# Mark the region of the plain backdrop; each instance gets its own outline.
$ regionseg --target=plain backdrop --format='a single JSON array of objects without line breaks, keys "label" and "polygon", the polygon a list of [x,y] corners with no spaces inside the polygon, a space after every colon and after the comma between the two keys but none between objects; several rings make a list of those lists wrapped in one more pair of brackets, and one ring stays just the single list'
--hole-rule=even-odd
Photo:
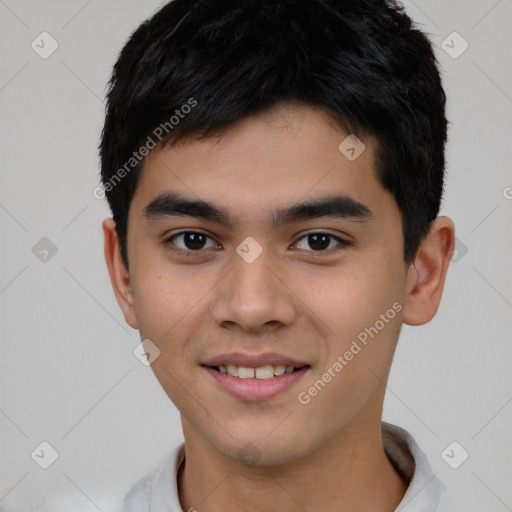
[{"label": "plain backdrop", "polygon": [[[169,451],[182,439],[179,415],[150,371],[132,353],[140,341],[137,332],[126,326],[113,295],[103,257],[101,220],[110,214],[105,204],[92,195],[99,182],[97,148],[104,115],[104,96],[112,65],[130,33],[163,4],[154,0],[68,0],[64,1],[0,0],[0,225],[1,229],[0,252],[0,497],[15,488],[3,503],[30,501],[35,508],[43,497],[45,512],[114,511],[125,492],[138,479],[159,466]],[[411,431],[446,487],[464,503],[459,512],[500,512],[512,509],[512,371],[512,257],[512,182],[511,165],[512,67],[512,0],[405,0],[406,10],[434,42],[448,98],[449,133],[446,194],[441,214],[450,216],[457,226],[457,257],[451,266],[439,312],[433,321],[422,327],[404,327],[390,378],[383,419]],[[45,441],[59,454],[57,460],[46,470],[35,462]],[[470,456],[455,470],[442,457],[443,450],[456,440],[455,457]],[[59,47],[45,59],[39,54],[52,50],[53,39]]]}]

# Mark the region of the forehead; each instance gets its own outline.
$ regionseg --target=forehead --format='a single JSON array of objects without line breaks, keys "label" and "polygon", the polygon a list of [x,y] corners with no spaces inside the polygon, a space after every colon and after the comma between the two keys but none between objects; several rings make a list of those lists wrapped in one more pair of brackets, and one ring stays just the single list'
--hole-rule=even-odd
[{"label": "forehead", "polygon": [[396,208],[393,197],[382,187],[375,173],[375,156],[376,142],[372,137],[360,135],[359,144],[353,135],[338,130],[327,114],[311,107],[282,106],[238,122],[218,137],[191,141],[169,148],[154,150],[147,157],[132,204],[134,214],[141,216],[147,205],[163,194],[175,192],[192,199],[200,199],[219,206],[240,222],[269,222],[269,212],[298,203],[338,193],[369,207],[372,213],[385,214],[383,210]]}]

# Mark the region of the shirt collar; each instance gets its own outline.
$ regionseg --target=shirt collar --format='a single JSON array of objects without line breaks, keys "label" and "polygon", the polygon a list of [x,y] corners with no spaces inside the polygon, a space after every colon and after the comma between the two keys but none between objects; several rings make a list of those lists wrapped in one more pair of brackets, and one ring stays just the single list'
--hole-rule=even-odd
[{"label": "shirt collar", "polygon": [[407,491],[395,512],[434,512],[445,491],[444,486],[433,472],[425,456],[412,436],[401,428],[382,421],[382,434],[384,449],[386,454],[398,473],[409,483]]},{"label": "shirt collar", "polygon": [[[409,485],[407,491],[395,512],[434,512],[445,491],[444,486],[433,472],[427,460],[414,439],[408,432],[401,428],[382,421],[382,432],[383,444],[386,454],[396,470]],[[180,444],[170,453],[154,476],[149,483],[149,512],[183,512],[179,502],[177,476],[179,469],[185,458],[185,444]]]}]

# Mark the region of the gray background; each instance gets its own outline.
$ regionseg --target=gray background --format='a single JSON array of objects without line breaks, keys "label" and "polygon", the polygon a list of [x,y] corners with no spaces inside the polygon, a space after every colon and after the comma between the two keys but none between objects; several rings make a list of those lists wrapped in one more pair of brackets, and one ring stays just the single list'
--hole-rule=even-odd
[{"label": "gray background", "polygon": [[[139,342],[138,334],[125,324],[112,292],[103,258],[101,220],[109,214],[105,204],[92,196],[99,182],[97,147],[103,120],[105,87],[113,64],[128,35],[162,3],[150,0],[68,1],[0,0],[0,135],[1,153],[0,224],[1,229],[0,274],[1,355],[0,360],[0,497],[14,487],[3,503],[30,500],[35,507],[43,496],[47,498],[40,511],[113,511],[131,483],[155,468],[182,437],[179,416],[151,372],[132,353]],[[384,419],[410,430],[449,490],[463,503],[459,512],[512,510],[511,375],[512,290],[510,221],[512,212],[511,138],[512,88],[511,31],[512,1],[405,0],[406,10],[432,38],[442,68],[451,124],[447,156],[447,187],[442,213],[455,220],[459,242],[457,261],[451,266],[440,309],[433,322],[421,327],[404,327],[389,383]],[[453,440],[469,453],[469,459],[453,470],[440,455]],[[59,453],[57,460],[45,471],[30,456],[44,440]],[[45,60],[30,45],[46,30],[60,46]],[[442,48],[445,40],[453,54],[461,52],[462,40],[448,36],[456,30],[470,46],[455,59]],[[38,242],[45,236],[57,247],[57,253],[44,253],[47,242]],[[462,452],[459,446],[451,453],[451,464],[460,460]]]}]

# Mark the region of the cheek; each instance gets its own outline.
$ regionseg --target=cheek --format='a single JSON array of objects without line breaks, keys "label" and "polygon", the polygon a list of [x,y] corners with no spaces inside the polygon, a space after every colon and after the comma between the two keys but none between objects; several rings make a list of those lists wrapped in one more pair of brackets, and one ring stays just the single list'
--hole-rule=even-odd
[{"label": "cheek", "polygon": [[345,377],[333,380],[344,388],[339,390],[342,395],[345,389],[356,389],[369,387],[376,378],[369,370],[379,375],[384,373],[392,358],[401,325],[401,311],[403,307],[404,270],[400,258],[393,254],[386,256],[384,251],[380,251],[375,258],[375,252],[358,255],[358,260],[332,271],[325,279],[305,283],[305,290],[316,290],[308,293],[308,304],[328,329],[325,341],[325,351],[320,364],[319,373],[329,369],[341,356],[344,360],[342,373]]},{"label": "cheek", "polygon": [[163,351],[168,351],[177,348],[177,334],[183,331],[183,326],[197,302],[201,292],[202,285],[195,286],[185,277],[176,272],[171,273],[151,272],[151,265],[145,265],[143,270],[134,273],[134,307],[142,339],[149,338]]},{"label": "cheek", "polygon": [[309,281],[303,281],[303,296],[307,297],[308,306],[322,319],[329,328],[332,336],[340,337],[353,336],[358,332],[371,325],[397,301],[402,302],[403,298],[403,288],[404,274],[392,269],[391,264],[366,260],[362,259],[361,263],[333,269],[322,278],[318,277]]},{"label": "cheek", "polygon": [[142,240],[134,252],[132,265],[132,276],[134,287],[134,300],[137,317],[140,322],[142,335],[144,330],[155,332],[155,330],[165,332],[170,328],[193,307],[201,293],[202,288],[207,289],[192,271],[191,267],[172,265],[161,247],[155,247],[153,242]]},{"label": "cheek", "polygon": [[146,270],[137,273],[134,290],[134,303],[141,339],[149,339],[157,346],[160,352],[158,356],[151,364],[151,368],[162,387],[173,403],[181,410],[187,410],[189,397],[186,390],[192,388],[194,384],[192,375],[193,359],[190,349],[193,344],[187,343],[192,339],[198,323],[198,315],[204,318],[203,303],[200,299],[207,293],[208,288],[204,282],[200,283],[178,272],[165,274],[161,272],[152,272]]}]

